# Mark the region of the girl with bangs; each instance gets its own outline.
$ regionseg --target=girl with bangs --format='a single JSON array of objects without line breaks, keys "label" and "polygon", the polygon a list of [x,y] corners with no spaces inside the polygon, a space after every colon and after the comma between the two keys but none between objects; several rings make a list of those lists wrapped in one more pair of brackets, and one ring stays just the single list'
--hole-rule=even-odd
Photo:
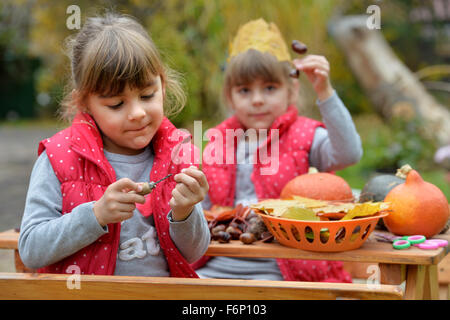
[{"label": "girl with bangs", "polygon": [[[71,121],[71,126],[40,142],[37,159],[31,175],[19,240],[19,250],[22,260],[28,267],[44,273],[67,273],[115,275],[198,277],[189,264],[199,259],[205,252],[209,244],[210,234],[200,203],[208,191],[208,184],[205,175],[190,163],[198,163],[199,151],[192,145],[183,145],[184,159],[191,159],[185,163],[178,162],[179,138],[186,139],[186,133],[176,129],[167,117],[181,111],[186,100],[177,74],[164,65],[152,40],[143,27],[130,16],[108,13],[104,16],[88,18],[80,32],[69,40],[72,76],[70,90],[62,104],[62,116]],[[143,195],[143,182],[159,182],[147,196]]]},{"label": "girl with bangs", "polygon": [[[268,198],[278,198],[285,184],[296,176],[307,173],[310,166],[322,171],[340,170],[359,161],[362,155],[361,141],[348,111],[331,85],[329,78],[330,67],[326,58],[318,55],[310,55],[292,61],[286,45],[276,25],[266,23],[262,18],[249,22],[240,28],[231,45],[225,73],[223,95],[226,103],[235,114],[207,133],[210,140],[203,153],[203,170],[207,176],[210,187],[208,195],[202,203],[205,209],[210,209],[212,205],[235,207],[239,204],[246,206]],[[343,268],[343,262],[284,259],[213,257],[204,257],[193,265],[201,278],[221,278],[339,282],[351,282],[351,277]],[[296,104],[299,83],[289,76],[292,67],[305,73],[318,97],[317,104],[324,122],[300,116]],[[261,155],[263,147],[270,156],[269,162]],[[230,132],[237,132],[232,139],[228,138]],[[226,161],[234,157],[234,164]]]}]

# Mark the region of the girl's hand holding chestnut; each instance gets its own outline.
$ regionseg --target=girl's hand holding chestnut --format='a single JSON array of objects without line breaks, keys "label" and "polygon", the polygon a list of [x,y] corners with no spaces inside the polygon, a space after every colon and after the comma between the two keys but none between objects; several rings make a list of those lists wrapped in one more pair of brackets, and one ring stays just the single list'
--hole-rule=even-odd
[{"label": "girl's hand holding chestnut", "polygon": [[99,224],[103,227],[111,223],[116,223],[130,218],[133,216],[133,212],[136,207],[135,203],[145,203],[145,196],[134,193],[130,193],[130,191],[140,192],[143,189],[141,185],[127,178],[123,178],[109,185],[102,197],[94,204],[93,210]]},{"label": "girl's hand holding chestnut", "polygon": [[186,219],[192,211],[195,205],[204,199],[209,189],[209,186],[206,177],[203,172],[194,166],[190,166],[189,168],[185,168],[178,174],[174,176],[174,180],[178,183],[172,192],[172,197],[169,203],[172,209],[172,217],[174,221],[180,221]]},{"label": "girl's hand holding chestnut", "polygon": [[320,101],[324,101],[332,95],[334,90],[332,87],[329,79],[330,67],[328,60],[324,56],[316,55],[309,55],[300,59],[294,59],[293,62],[295,66],[299,71],[303,71],[306,75],[311,83]]}]

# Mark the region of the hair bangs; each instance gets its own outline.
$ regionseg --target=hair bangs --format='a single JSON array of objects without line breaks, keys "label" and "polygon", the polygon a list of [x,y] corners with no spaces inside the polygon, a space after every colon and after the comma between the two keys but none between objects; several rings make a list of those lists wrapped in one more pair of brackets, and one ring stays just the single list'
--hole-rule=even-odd
[{"label": "hair bangs", "polygon": [[[165,65],[160,56],[157,48],[147,31],[132,16],[108,12],[104,16],[88,17],[82,28],[76,35],[66,38],[67,54],[71,61],[71,76],[70,81],[66,87],[64,97],[61,103],[61,118],[71,120],[78,112],[88,110],[84,99],[90,94],[99,94],[103,96],[112,96],[122,94],[128,86],[131,89],[142,89],[154,83],[156,77],[160,76],[165,89],[164,110],[166,116],[173,116],[180,112],[185,106],[186,98],[181,82],[183,80],[181,75]],[[73,95],[74,89],[78,94]]]},{"label": "hair bangs", "polygon": [[154,81],[154,77],[163,74],[163,69],[162,65],[155,65],[154,62],[159,60],[154,57],[158,55],[156,51],[143,36],[136,33],[129,33],[125,35],[111,28],[105,31],[103,36],[98,38],[98,43],[94,43],[91,47],[96,49],[96,53],[84,56],[91,61],[86,61],[84,82],[81,86],[81,90],[87,92],[94,92],[102,95],[109,96],[117,95],[123,92],[128,85],[131,89],[138,88],[144,88]]},{"label": "hair bangs", "polygon": [[286,68],[274,56],[268,53],[264,53],[251,49],[231,59],[230,64],[229,64],[226,77],[228,80],[230,86],[242,85],[246,85],[252,82],[256,79],[260,79],[266,82],[284,83],[286,76]]}]

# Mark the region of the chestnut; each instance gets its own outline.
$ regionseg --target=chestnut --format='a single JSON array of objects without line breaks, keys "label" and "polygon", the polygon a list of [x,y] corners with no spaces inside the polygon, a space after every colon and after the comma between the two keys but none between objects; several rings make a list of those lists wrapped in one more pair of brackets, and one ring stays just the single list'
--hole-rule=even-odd
[{"label": "chestnut", "polygon": [[228,232],[224,231],[219,231],[217,234],[217,240],[221,243],[228,243],[230,241],[231,237],[231,236]]},{"label": "chestnut", "polygon": [[225,231],[229,233],[230,234],[232,239],[235,240],[239,239],[239,238],[242,233],[242,232],[239,228],[231,227],[233,226],[228,226]]},{"label": "chestnut", "polygon": [[242,233],[239,238],[241,242],[243,242],[245,244],[250,244],[256,241],[256,240],[255,236],[251,233],[247,232],[243,233]]},{"label": "chestnut", "polygon": [[299,54],[305,54],[307,51],[307,46],[303,43],[297,40],[293,40],[291,46],[294,51]]}]

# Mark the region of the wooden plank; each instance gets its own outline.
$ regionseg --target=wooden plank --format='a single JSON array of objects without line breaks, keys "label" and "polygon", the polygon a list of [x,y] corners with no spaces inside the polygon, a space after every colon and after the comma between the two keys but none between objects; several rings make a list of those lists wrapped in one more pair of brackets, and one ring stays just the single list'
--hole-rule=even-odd
[{"label": "wooden plank", "polygon": [[381,283],[386,284],[392,284],[399,285],[404,281],[406,280],[406,267],[405,265],[393,264],[388,264],[383,263],[379,264],[380,269],[380,273]]},{"label": "wooden plank", "polygon": [[69,289],[68,283],[73,284],[72,280],[75,275],[0,273],[0,299],[4,300],[19,299],[53,299],[57,300],[70,299],[112,299],[125,300],[130,299],[183,300],[187,299],[192,300],[262,300],[333,299],[340,298],[363,299],[402,299],[402,291],[398,286],[382,285],[377,288],[371,288],[364,284],[299,282],[220,279],[198,279],[154,277],[104,276],[80,275],[79,288]]},{"label": "wooden plank", "polygon": [[439,283],[444,284],[449,284],[450,286],[450,255],[447,255],[438,265],[438,275]]},{"label": "wooden plank", "polygon": [[414,247],[407,250],[397,250],[393,249],[391,244],[382,242],[373,241],[364,243],[361,248],[353,250],[341,252],[312,252],[284,246],[276,242],[271,243],[255,242],[250,245],[246,245],[238,240],[233,240],[228,243],[220,243],[217,241],[212,241],[205,255],[218,256],[265,258],[288,258],[297,259],[320,260],[350,261],[374,263],[423,265],[437,264],[444,258],[445,254],[444,248],[432,250],[422,250]]},{"label": "wooden plank", "polygon": [[439,287],[437,270],[437,266],[436,265],[432,265],[430,266],[426,266],[424,283],[423,298],[425,300],[439,300]]},{"label": "wooden plank", "polygon": [[0,232],[0,249],[18,249],[18,244],[19,232],[17,232],[13,229],[11,229],[6,231]]},{"label": "wooden plank", "polygon": [[407,268],[406,276],[405,299],[412,300],[421,300],[423,296],[426,266],[422,265],[409,265]]}]

